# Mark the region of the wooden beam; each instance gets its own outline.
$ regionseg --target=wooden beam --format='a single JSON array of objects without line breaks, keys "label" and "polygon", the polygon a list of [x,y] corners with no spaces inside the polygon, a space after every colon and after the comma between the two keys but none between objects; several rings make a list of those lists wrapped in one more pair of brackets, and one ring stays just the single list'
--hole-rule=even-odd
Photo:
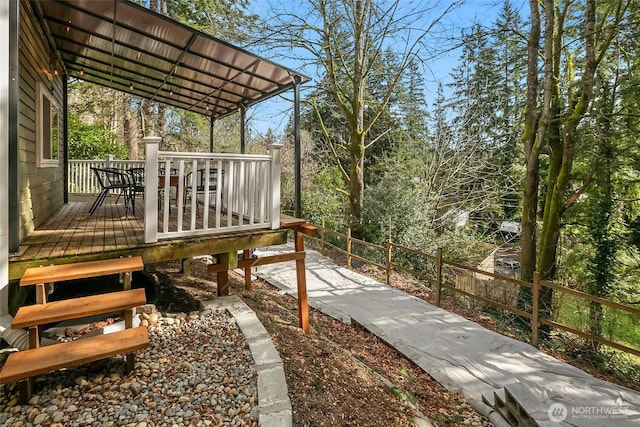
[{"label": "wooden beam", "polygon": [[298,227],[305,224],[306,220],[297,218],[284,214],[280,214],[280,228],[283,229],[290,229]]},{"label": "wooden beam", "polygon": [[316,237],[318,228],[316,226],[309,224],[305,224],[295,229],[297,230],[296,231],[311,237]]},{"label": "wooden beam", "polygon": [[[304,259],[307,253],[303,252],[295,252],[283,254],[253,258],[245,260],[238,260],[237,268],[246,268],[282,262],[287,261]],[[208,271],[211,273],[215,273],[227,270],[227,268],[221,264],[212,264],[208,266]]]},{"label": "wooden beam", "polygon": [[52,264],[58,265],[133,256],[141,256],[144,264],[151,264],[197,256],[241,250],[248,248],[259,248],[283,244],[287,241],[287,230],[262,230],[244,234],[227,234],[207,236],[201,236],[184,239],[173,239],[122,250],[103,251],[96,253],[62,257],[51,257],[23,260],[9,260],[9,280],[19,280],[27,269]]}]

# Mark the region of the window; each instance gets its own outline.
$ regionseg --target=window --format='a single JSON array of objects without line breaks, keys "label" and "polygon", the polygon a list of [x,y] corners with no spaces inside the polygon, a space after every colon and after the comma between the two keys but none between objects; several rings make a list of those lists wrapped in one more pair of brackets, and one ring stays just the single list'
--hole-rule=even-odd
[{"label": "window", "polygon": [[36,112],[36,145],[37,167],[57,167],[59,164],[59,143],[61,126],[60,117],[60,109],[53,96],[43,83],[38,83],[37,87]]}]

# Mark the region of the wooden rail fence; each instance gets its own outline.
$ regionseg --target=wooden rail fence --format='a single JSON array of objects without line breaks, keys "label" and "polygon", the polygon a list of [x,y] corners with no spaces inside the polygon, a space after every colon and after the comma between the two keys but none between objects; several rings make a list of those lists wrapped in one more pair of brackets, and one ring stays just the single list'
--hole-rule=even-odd
[{"label": "wooden rail fence", "polygon": [[[443,258],[442,248],[438,248],[434,255],[410,248],[388,241],[385,246],[370,243],[353,237],[349,228],[344,234],[327,228],[323,219],[316,237],[304,236],[317,242],[322,253],[330,249],[345,255],[347,267],[351,268],[354,260],[376,267],[386,272],[387,285],[392,283],[392,271],[405,273],[427,282],[434,288],[436,305],[441,306],[442,295],[445,290],[464,296],[480,303],[501,309],[529,320],[531,327],[531,344],[537,348],[539,344],[539,328],[543,325],[573,334],[584,339],[636,356],[640,357],[640,349],[580,330],[576,328],[542,316],[540,294],[544,288],[552,289],[555,295],[559,293],[572,297],[582,302],[600,304],[601,307],[616,311],[633,317],[636,324],[640,317],[640,310],[617,302],[593,296],[586,293],[550,282],[541,280],[538,273],[534,273],[533,284],[509,276],[498,274],[447,260]],[[417,257],[428,264],[430,273],[420,272],[394,261],[399,255]],[[519,287],[531,288],[532,300],[530,311],[517,308],[516,303]],[[366,258],[365,252],[376,253],[382,262]]]}]

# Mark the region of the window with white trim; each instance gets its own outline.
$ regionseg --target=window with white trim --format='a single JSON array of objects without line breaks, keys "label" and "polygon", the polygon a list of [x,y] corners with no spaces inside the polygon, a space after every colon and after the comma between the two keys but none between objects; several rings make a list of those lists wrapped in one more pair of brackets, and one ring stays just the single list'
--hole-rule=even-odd
[{"label": "window with white trim", "polygon": [[61,124],[60,109],[52,94],[44,84],[38,82],[37,86],[36,111],[36,155],[37,167],[55,167],[59,166],[59,146],[61,131]]}]

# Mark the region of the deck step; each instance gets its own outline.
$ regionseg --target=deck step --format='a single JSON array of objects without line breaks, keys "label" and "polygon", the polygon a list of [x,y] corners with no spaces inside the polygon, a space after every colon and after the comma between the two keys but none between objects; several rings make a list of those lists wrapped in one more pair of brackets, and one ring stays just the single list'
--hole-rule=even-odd
[{"label": "deck step", "polygon": [[37,284],[58,282],[83,278],[88,278],[144,270],[144,265],[141,256],[134,256],[136,257],[111,259],[65,264],[46,266],[27,269],[20,280],[20,286],[25,286]]},{"label": "deck step", "polygon": [[146,304],[145,289],[133,289],[71,299],[49,302],[45,304],[37,304],[20,307],[10,326],[14,329],[36,326],[96,315],[121,311]]},{"label": "deck step", "polygon": [[18,381],[67,367],[71,367],[110,357],[118,354],[129,353],[145,348],[150,343],[146,327],[136,327],[113,333],[83,338],[68,342],[13,353],[9,355],[0,374],[0,383],[5,383]]}]

